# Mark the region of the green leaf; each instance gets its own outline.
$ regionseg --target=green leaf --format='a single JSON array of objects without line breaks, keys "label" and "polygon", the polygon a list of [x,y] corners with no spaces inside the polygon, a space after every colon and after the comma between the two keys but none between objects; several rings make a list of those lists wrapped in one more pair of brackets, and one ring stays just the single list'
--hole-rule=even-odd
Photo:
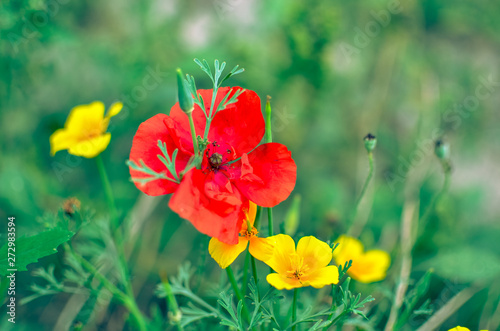
[{"label": "green leaf", "polygon": [[16,239],[15,244],[15,252],[9,251],[15,254],[15,266],[10,266],[8,259],[8,242],[3,245],[0,249],[0,275],[4,276],[8,274],[8,269],[17,269],[17,271],[27,271],[26,266],[31,263],[35,263],[39,259],[57,252],[57,247],[61,244],[69,240],[74,234],[73,232],[58,228],[54,228],[29,237],[21,237]]},{"label": "green leaf", "polygon": [[436,275],[448,279],[460,282],[486,281],[497,277],[500,273],[500,258],[491,252],[486,250],[475,248],[466,248],[464,247],[451,250],[444,251],[423,263],[420,267],[429,268],[433,268]]}]

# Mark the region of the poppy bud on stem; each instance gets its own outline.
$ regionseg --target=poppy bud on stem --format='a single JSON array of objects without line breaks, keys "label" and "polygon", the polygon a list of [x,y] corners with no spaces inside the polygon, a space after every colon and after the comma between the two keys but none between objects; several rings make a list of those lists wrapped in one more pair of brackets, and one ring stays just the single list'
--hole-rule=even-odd
[{"label": "poppy bud on stem", "polygon": [[192,113],[194,109],[194,103],[193,98],[186,85],[186,81],[183,77],[183,73],[179,67],[177,70],[177,77],[178,93],[179,105],[183,112],[188,116],[190,125],[190,129],[192,137],[195,157],[199,154],[198,144],[193,120],[192,117]]},{"label": "poppy bud on stem", "polygon": [[377,141],[375,136],[370,133],[369,133],[364,137],[363,141],[364,140],[365,147],[368,153],[370,153],[374,150]]},{"label": "poppy bud on stem", "polygon": [[188,88],[184,79],[183,74],[180,68],[178,68],[177,71],[177,77],[178,93],[179,105],[183,112],[187,113],[185,114],[191,114],[194,109],[194,103],[193,98]]},{"label": "poppy bud on stem", "polygon": [[441,162],[443,169],[445,173],[449,173],[451,170],[451,163],[449,158],[450,154],[450,148],[448,143],[441,139],[440,139],[435,142],[435,151],[434,149],[435,154]]},{"label": "poppy bud on stem", "polygon": [[348,232],[348,234],[355,236],[359,234],[364,226],[364,224],[356,224],[356,218],[359,206],[367,190],[369,184],[373,176],[374,170],[373,150],[374,150],[377,142],[376,137],[369,132],[363,139],[365,147],[368,153],[369,171],[368,175],[365,181],[360,194],[356,202],[351,218],[351,226]]}]

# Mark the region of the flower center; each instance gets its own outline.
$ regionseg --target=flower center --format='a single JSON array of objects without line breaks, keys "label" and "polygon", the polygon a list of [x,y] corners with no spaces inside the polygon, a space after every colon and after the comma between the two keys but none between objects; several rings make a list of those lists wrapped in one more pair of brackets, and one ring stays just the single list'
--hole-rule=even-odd
[{"label": "flower center", "polygon": [[256,228],[252,226],[250,230],[248,227],[248,225],[245,229],[245,226],[240,233],[239,233],[241,237],[245,237],[247,240],[251,240],[250,239],[258,234],[258,230]]},{"label": "flower center", "polygon": [[202,162],[202,170],[206,173],[210,171],[216,172],[221,169],[223,170],[227,163],[234,160],[236,158],[234,150],[231,145],[224,143],[219,143],[215,141],[208,144],[204,152],[204,156]]},{"label": "flower center", "polygon": [[303,278],[309,269],[308,265],[304,263],[304,259],[296,253],[295,253],[290,257],[291,261],[291,269],[286,272],[287,278],[295,279],[301,282]]},{"label": "flower center", "polygon": [[222,155],[218,153],[215,153],[211,155],[209,159],[211,164],[212,168],[218,168],[221,164],[223,159]]}]

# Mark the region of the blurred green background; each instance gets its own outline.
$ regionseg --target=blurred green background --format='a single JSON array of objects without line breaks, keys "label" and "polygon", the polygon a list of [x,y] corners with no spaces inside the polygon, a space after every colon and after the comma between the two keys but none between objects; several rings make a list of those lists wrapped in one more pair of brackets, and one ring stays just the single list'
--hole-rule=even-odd
[{"label": "blurred green background", "polygon": [[[48,136],[63,125],[71,107],[101,99],[108,106],[119,99],[126,105],[121,114],[111,120],[112,141],[103,155],[118,205],[132,225],[130,245],[135,290],[141,309],[146,312],[160,301],[153,294],[161,269],[172,275],[183,261],[205,265],[204,278],[218,282],[220,271],[204,250],[208,239],[167,209],[168,197],[150,198],[143,196],[128,179],[127,159],[134,134],[139,124],[157,113],[167,113],[176,100],[175,67],[196,77],[198,88],[210,88],[209,80],[191,59],[219,60],[246,68],[246,72],[231,79],[228,83],[257,91],[262,100],[272,95],[274,140],[288,145],[299,168],[295,194],[302,195],[299,234],[313,234],[324,240],[344,233],[369,167],[362,139],[369,131],[377,136],[378,144],[375,151],[376,173],[358,214],[359,223],[367,223],[360,235],[366,247],[389,250],[394,260],[385,283],[356,287],[365,294],[372,293],[378,299],[369,316],[375,316],[371,326],[379,330],[386,322],[400,266],[399,231],[404,204],[414,204],[421,215],[442,186],[443,174],[434,152],[433,141],[443,137],[451,146],[452,177],[449,192],[437,201],[428,221],[420,226],[413,254],[412,280],[418,279],[430,266],[436,269],[428,296],[434,309],[439,309],[454,294],[472,283],[488,284],[442,324],[443,331],[460,324],[473,329],[498,326],[500,286],[497,273],[500,262],[500,129],[500,78],[499,65],[500,39],[500,2],[455,0],[388,1],[213,0],[209,1],[147,0],[138,2],[112,1],[29,0],[7,1],[0,4],[0,183],[1,240],[6,239],[6,217],[16,215],[18,235],[37,233],[42,215],[56,212],[66,198],[74,196],[99,217],[107,216],[104,195],[94,160],[75,157],[63,151],[51,158]],[[18,308],[18,327],[52,330],[65,325],[74,315],[67,294],[40,298]],[[95,322],[100,329],[120,328],[123,311],[110,307],[97,314]],[[37,281],[26,272],[18,274],[18,298],[30,295],[30,284]],[[275,208],[275,223],[281,223],[292,198]],[[42,260],[38,265],[56,264],[56,272],[64,263],[60,253]],[[428,317],[413,316],[411,328],[416,328]],[[0,328],[8,327],[3,313]]]}]

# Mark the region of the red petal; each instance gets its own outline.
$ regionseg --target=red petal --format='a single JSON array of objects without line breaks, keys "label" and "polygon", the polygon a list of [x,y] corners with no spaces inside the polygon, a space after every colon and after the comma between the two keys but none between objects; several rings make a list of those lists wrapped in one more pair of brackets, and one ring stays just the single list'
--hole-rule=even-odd
[{"label": "red petal", "polygon": [[247,156],[243,155],[236,166],[232,176],[236,176],[234,182],[237,187],[244,196],[258,205],[265,207],[273,207],[287,198],[293,190],[296,180],[296,165],[294,161],[291,157],[291,153],[284,145],[277,143],[266,143],[258,147]]},{"label": "red petal", "polygon": [[181,183],[178,188],[172,196],[169,203],[170,208],[181,217],[190,221],[198,231],[216,238],[220,241],[229,244],[234,244],[238,243],[238,235],[242,221],[246,217],[242,208],[248,208],[248,200],[241,196],[237,189],[227,179],[221,172],[213,176],[213,172],[205,175],[201,170],[194,169],[185,174]]},{"label": "red petal", "polygon": [[[234,147],[238,156],[251,151],[261,141],[265,131],[265,124],[261,109],[260,99],[254,91],[249,90],[245,90],[238,98],[237,102],[218,112],[214,117],[209,131],[208,140],[226,143]],[[206,120],[202,110],[196,104],[193,113],[193,118],[197,135],[203,136],[206,124]],[[189,122],[188,118],[181,110],[177,102],[171,109],[170,116],[185,128],[189,128]],[[222,100],[229,91],[231,91],[228,101],[237,90],[243,89],[240,87],[224,87],[219,89],[217,95],[214,106],[214,112]],[[213,90],[198,90],[199,94],[203,97],[205,108],[209,114],[211,103]]]},{"label": "red petal", "polygon": [[[240,156],[244,153],[248,153],[260,143],[265,132],[265,124],[261,109],[261,102],[259,97],[254,91],[246,90],[239,97],[237,102],[229,105],[226,109],[219,111],[215,116],[210,127],[209,140],[226,143],[232,146],[236,150],[236,155]],[[229,88],[224,88],[219,90],[219,94],[221,98],[229,92]],[[234,87],[231,91],[230,98],[236,91],[242,89],[239,87]]]},{"label": "red petal", "polygon": [[[176,130],[175,125],[167,115],[163,114],[159,114],[144,122],[140,125],[134,137],[129,159],[140,166],[140,160],[144,161],[146,165],[158,173],[162,172],[169,177],[174,178],[156,155],[162,154],[158,146],[158,139],[166,143],[168,152],[170,157],[175,149],[180,148],[176,160],[176,165],[177,173],[180,173],[185,167],[191,155],[184,147],[179,145],[180,138],[177,134],[184,135]],[[138,182],[134,182],[137,188],[147,194],[154,196],[168,194],[174,192],[179,185],[166,179],[158,179],[142,184]],[[151,176],[133,169],[129,167],[130,173],[132,178],[147,178]],[[165,125],[169,122],[169,126]]]}]

